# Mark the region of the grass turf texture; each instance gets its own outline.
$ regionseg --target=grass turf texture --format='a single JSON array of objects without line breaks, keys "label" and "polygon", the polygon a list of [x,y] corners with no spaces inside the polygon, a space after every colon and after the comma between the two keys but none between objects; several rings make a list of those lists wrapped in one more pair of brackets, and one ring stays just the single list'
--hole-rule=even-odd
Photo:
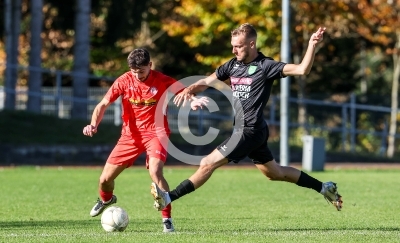
[{"label": "grass turf texture", "polygon": [[[367,170],[344,170],[320,172],[311,174],[324,181],[331,180],[338,182],[339,190],[344,199],[344,210],[339,212],[314,191],[283,182],[270,182],[255,169],[241,168],[218,169],[209,181],[199,190],[173,203],[173,216],[177,232],[172,234],[162,233],[161,215],[152,208],[152,201],[149,191],[150,180],[147,170],[140,167],[130,168],[120,175],[116,181],[115,193],[118,197],[117,205],[126,209],[130,217],[130,223],[126,231],[119,233],[107,233],[100,226],[100,216],[91,219],[89,212],[97,196],[97,181],[101,172],[101,168],[63,168],[18,167],[14,168],[0,168],[0,190],[2,194],[2,209],[0,213],[0,242],[364,242],[400,242],[399,211],[400,195],[397,191],[400,170],[387,171]],[[165,167],[165,175],[171,186],[175,187],[178,183],[192,174],[195,167],[183,168]]]}]

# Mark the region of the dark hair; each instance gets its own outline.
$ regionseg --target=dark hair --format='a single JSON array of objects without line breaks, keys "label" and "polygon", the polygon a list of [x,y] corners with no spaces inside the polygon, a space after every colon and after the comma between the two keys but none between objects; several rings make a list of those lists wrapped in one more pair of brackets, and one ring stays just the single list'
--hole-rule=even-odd
[{"label": "dark hair", "polygon": [[231,32],[231,36],[237,36],[242,34],[247,38],[257,38],[257,33],[255,29],[251,24],[247,23],[240,25],[239,27],[235,29]]},{"label": "dark hair", "polygon": [[129,68],[140,68],[140,67],[148,65],[150,62],[150,55],[148,51],[146,49],[142,48],[140,48],[133,50],[128,56],[127,60]]}]

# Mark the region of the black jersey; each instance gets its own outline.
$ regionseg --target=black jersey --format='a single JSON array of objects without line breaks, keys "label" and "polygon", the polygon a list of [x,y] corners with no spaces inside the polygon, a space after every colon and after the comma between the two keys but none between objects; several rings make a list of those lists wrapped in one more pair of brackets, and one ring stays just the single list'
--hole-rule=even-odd
[{"label": "black jersey", "polygon": [[[280,78],[283,78],[283,68],[286,64],[286,63],[274,61],[272,58],[264,56],[260,51],[257,58],[251,62],[246,64],[234,58],[217,68],[216,73],[217,78],[222,81],[226,80],[230,77],[231,87],[233,94],[233,102],[236,119],[243,119],[243,123],[245,127],[252,127],[257,129],[265,127],[267,125],[263,117],[263,110],[268,101],[270,94],[273,81]],[[239,108],[241,104],[243,111],[242,115]]]}]

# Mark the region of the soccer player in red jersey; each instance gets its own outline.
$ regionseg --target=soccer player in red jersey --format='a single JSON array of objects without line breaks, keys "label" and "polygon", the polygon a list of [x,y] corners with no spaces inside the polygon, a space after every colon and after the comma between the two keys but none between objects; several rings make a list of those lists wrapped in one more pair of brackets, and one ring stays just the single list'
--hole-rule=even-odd
[{"label": "soccer player in red jersey", "polygon": [[[127,168],[133,165],[138,156],[144,152],[147,153],[146,165],[149,171],[151,179],[161,188],[168,191],[169,187],[167,182],[163,175],[163,167],[166,160],[167,153],[166,149],[162,145],[163,140],[167,140],[170,133],[166,114],[167,100],[162,95],[167,91],[177,94],[185,88],[184,85],[178,82],[174,79],[159,72],[151,69],[152,64],[148,50],[140,48],[135,50],[130,53],[127,59],[130,70],[116,79],[104,97],[95,108],[93,112],[90,124],[84,127],[83,134],[91,137],[97,132],[99,124],[103,117],[106,108],[118,98],[122,96],[122,118],[123,122],[121,135],[116,145],[109,156],[103,170],[99,180],[99,193],[100,197],[89,214],[94,217],[102,213],[104,209],[112,204],[117,202],[117,197],[113,194],[114,186],[114,181],[119,174]],[[162,215],[164,227],[164,232],[170,232],[174,231],[171,216],[171,203],[166,208],[162,210]],[[164,121],[156,122],[156,117],[157,105],[162,105],[163,114],[161,116]]]}]

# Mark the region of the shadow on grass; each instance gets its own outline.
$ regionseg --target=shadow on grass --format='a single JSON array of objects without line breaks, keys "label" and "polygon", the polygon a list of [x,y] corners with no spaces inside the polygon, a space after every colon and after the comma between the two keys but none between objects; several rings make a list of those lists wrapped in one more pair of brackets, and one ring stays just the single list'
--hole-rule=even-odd
[{"label": "shadow on grass", "polygon": [[[42,221],[37,221],[33,220],[29,221],[16,221],[0,222],[0,227],[2,231],[9,230],[24,229],[22,230],[33,229],[38,229],[42,228],[44,229],[49,228],[53,229],[57,228],[62,229],[90,228],[99,227],[100,225],[100,218],[97,220],[68,220],[60,221],[56,220]],[[146,227],[148,225],[153,226],[157,223],[153,220],[135,220],[134,224],[142,227]]]},{"label": "shadow on grass", "polygon": [[272,231],[283,231],[281,232],[290,231],[296,232],[311,231],[360,231],[364,230],[379,231],[399,231],[400,229],[400,227],[378,227],[374,228],[370,227],[351,227],[345,228],[347,227],[339,228],[315,228],[309,227],[311,228],[297,228],[273,229],[269,229]]},{"label": "shadow on grass", "polygon": [[[320,228],[315,227],[291,228],[258,228],[260,227],[248,228],[220,229],[217,225],[222,221],[216,220],[215,227],[209,228],[209,230],[201,230],[202,233],[208,232],[213,233],[225,233],[229,234],[233,232],[241,234],[248,234],[264,232],[298,232],[313,231],[317,232],[322,231],[373,231],[396,232],[400,232],[400,227],[364,227]],[[72,220],[58,221],[54,220],[44,221],[18,221],[0,222],[0,227],[2,231],[40,229],[45,229],[49,228],[54,229],[64,229],[62,230],[89,228],[98,228],[100,225],[100,220]],[[158,224],[153,220],[134,220],[135,227],[128,227],[127,232],[149,232],[145,229],[151,228]],[[187,233],[187,229],[178,230],[178,232]],[[196,233],[196,230],[191,229],[189,233]]]},{"label": "shadow on grass", "polygon": [[[371,231],[398,232],[400,231],[400,227],[396,226],[386,226],[388,227],[383,226],[371,227],[370,226],[346,227],[345,225],[341,227],[324,228],[324,227],[318,228],[320,227],[288,227],[282,228],[262,227],[258,226],[248,227],[247,228],[245,223],[243,228],[236,227],[229,229],[223,229],[220,225],[226,224],[226,219],[213,218],[214,226],[210,228],[209,232],[230,233],[235,232],[241,234],[241,233],[246,234],[250,233],[269,232],[298,232],[313,231],[317,232],[321,231]],[[241,217],[235,219],[239,220],[254,220],[254,218]],[[187,218],[183,218],[188,221],[193,221],[193,219]],[[208,230],[201,230],[202,232],[206,232]],[[181,220],[183,221],[181,217],[180,221]],[[237,224],[234,225],[238,226]]]},{"label": "shadow on grass", "polygon": [[48,228],[76,228],[77,226],[81,226],[85,227],[86,226],[91,227],[99,224],[99,221],[87,220],[82,220],[74,221],[76,220],[58,221],[38,221],[33,220],[29,221],[16,221],[0,222],[0,228],[3,230],[7,229],[26,228],[35,228],[39,227]]}]

